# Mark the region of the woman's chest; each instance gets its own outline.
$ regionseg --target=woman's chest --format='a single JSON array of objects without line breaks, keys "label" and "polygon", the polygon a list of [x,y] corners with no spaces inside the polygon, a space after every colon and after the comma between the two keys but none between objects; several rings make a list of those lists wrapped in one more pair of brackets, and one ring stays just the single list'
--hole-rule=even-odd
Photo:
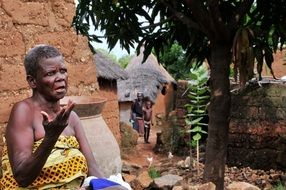
[{"label": "woman's chest", "polygon": [[[34,135],[34,138],[36,141],[41,139],[45,137],[45,129],[42,123],[42,119],[35,119],[33,122],[32,126]],[[63,131],[60,135],[67,136],[75,136],[75,132],[73,128],[72,128],[69,124]],[[52,126],[55,127],[57,126]],[[49,127],[48,125],[47,127]]]}]

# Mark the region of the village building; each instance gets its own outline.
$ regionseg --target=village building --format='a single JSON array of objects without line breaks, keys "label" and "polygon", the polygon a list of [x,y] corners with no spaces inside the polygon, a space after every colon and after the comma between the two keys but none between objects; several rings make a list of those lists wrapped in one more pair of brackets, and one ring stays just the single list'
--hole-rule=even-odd
[{"label": "village building", "polygon": [[118,95],[120,114],[120,121],[128,123],[130,122],[130,112],[132,103],[137,97],[137,92],[142,92],[145,97],[149,97],[154,104],[153,109],[153,116],[155,117],[159,115],[165,116],[174,109],[175,99],[176,86],[176,82],[173,78],[158,62],[157,58],[151,53],[143,64],[143,49],[142,47],[139,55],[132,58],[129,63],[125,70],[128,74],[129,78],[125,80],[118,79]]},{"label": "village building", "polygon": [[127,72],[120,68],[120,66],[101,53],[99,50],[94,56],[94,60],[96,67],[96,73],[97,79],[99,86],[99,96],[106,98],[106,102],[103,108],[102,115],[106,123],[112,132],[118,142],[120,143],[120,139],[121,135],[120,136],[119,121],[119,107],[117,93],[118,89],[117,88],[117,80],[125,80],[129,78]]}]

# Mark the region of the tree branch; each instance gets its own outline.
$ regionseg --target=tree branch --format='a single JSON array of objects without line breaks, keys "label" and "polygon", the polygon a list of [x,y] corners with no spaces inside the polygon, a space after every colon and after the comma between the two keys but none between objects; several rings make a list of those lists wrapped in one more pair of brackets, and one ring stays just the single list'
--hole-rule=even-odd
[{"label": "tree branch", "polygon": [[206,9],[205,9],[203,4],[202,6],[202,1],[198,0],[185,0],[185,1],[190,9],[194,16],[198,21],[199,27],[200,25],[206,35],[210,38],[209,39],[213,38],[213,34],[211,29],[210,26],[211,25],[210,20],[211,20],[210,15]]},{"label": "tree branch", "polygon": [[164,0],[160,0],[160,2],[166,6],[174,15],[177,18],[189,28],[193,28],[194,29],[202,32],[205,33],[207,32],[204,28],[200,27],[200,25],[188,17],[186,16],[182,13],[177,10],[171,5]]},{"label": "tree branch", "polygon": [[233,17],[230,22],[230,28],[232,31],[237,29],[238,26],[240,21],[245,14],[249,11],[254,1],[255,0],[243,0],[237,8],[235,12]]},{"label": "tree branch", "polygon": [[169,17],[166,19],[157,23],[154,23],[147,26],[141,27],[142,30],[153,28],[157,28],[156,27],[164,24],[168,22],[172,19],[172,15],[171,17]]},{"label": "tree branch", "polygon": [[227,27],[227,23],[225,23],[222,17],[221,11],[219,5],[219,1],[217,0],[209,0],[208,3],[210,18],[210,26],[213,32],[214,32],[215,38],[221,40],[225,41],[229,41],[230,37],[230,31]]}]

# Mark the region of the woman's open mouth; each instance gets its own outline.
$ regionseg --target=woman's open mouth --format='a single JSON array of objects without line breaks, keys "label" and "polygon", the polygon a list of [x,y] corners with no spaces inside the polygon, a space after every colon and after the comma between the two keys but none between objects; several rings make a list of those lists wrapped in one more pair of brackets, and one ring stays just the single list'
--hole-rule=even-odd
[{"label": "woman's open mouth", "polygon": [[55,90],[57,93],[61,93],[66,92],[66,87],[64,86],[59,86],[61,87],[57,87]]}]

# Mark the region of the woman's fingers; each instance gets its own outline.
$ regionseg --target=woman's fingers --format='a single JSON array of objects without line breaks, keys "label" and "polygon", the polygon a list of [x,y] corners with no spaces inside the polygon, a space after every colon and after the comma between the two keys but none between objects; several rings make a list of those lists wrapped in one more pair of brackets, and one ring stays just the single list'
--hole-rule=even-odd
[{"label": "woman's fingers", "polygon": [[73,103],[70,99],[67,104],[63,109],[65,110],[63,116],[64,119],[68,119],[70,114],[73,109],[75,104],[74,105],[74,101]]},{"label": "woman's fingers", "polygon": [[51,125],[66,126],[67,126],[68,122],[68,119],[72,110],[73,110],[75,104],[71,101],[69,100],[66,106],[63,107],[57,114],[56,118],[52,119],[50,117],[46,112],[42,111],[41,112],[42,116],[43,114],[43,124],[46,125],[50,123],[54,123]]},{"label": "woman's fingers", "polygon": [[73,109],[75,105],[75,103],[70,100],[68,102],[66,111],[68,114],[68,116]]},{"label": "woman's fingers", "polygon": [[65,112],[65,108],[62,108],[58,113],[56,119],[57,120],[62,120],[63,117]]},{"label": "woman's fingers", "polygon": [[57,115],[56,119],[57,121],[58,122],[63,123],[65,126],[68,122],[68,119],[72,110],[74,107],[74,103],[70,100],[69,100],[66,106],[65,106],[61,109]]},{"label": "woman's fingers", "polygon": [[41,123],[46,124],[50,122],[50,120],[49,115],[47,113],[43,111],[39,112],[42,114],[43,118],[43,122]]}]

